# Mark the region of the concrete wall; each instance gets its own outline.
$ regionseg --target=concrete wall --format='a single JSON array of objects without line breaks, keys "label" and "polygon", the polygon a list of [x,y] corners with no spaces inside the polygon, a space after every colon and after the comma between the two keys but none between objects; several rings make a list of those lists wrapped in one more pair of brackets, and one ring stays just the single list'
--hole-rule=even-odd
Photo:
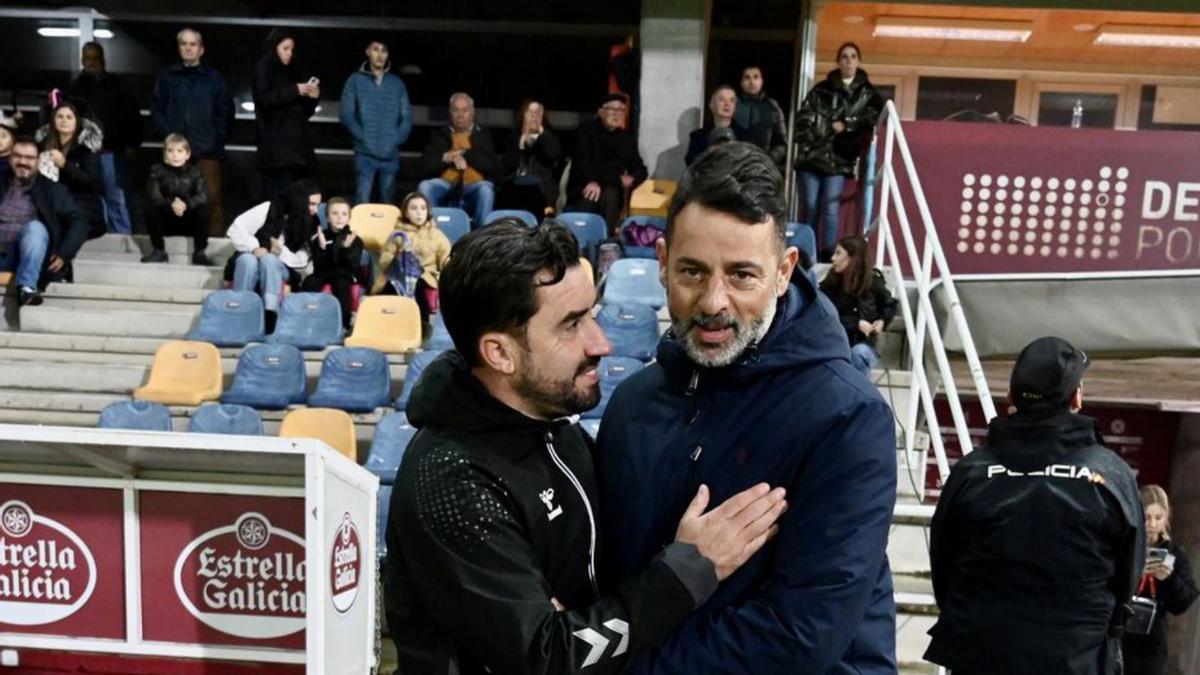
[{"label": "concrete wall", "polygon": [[[1172,503],[1172,528],[1174,540],[1188,553],[1194,571],[1200,569],[1200,481],[1195,480],[1200,474],[1200,414],[1188,414],[1183,416],[1172,463],[1172,477],[1169,493]],[[1171,616],[1168,675],[1182,675],[1200,673],[1200,603],[1196,603],[1181,616]]]},{"label": "concrete wall", "polygon": [[712,0],[645,0],[640,31],[641,67],[639,132],[639,149],[652,178],[675,180],[682,174],[689,133],[700,126],[705,99],[704,85],[705,57]]}]

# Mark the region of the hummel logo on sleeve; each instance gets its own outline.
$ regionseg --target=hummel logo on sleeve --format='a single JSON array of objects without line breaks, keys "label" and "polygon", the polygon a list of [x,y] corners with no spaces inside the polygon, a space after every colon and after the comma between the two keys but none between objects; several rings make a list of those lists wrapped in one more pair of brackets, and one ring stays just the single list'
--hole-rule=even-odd
[{"label": "hummel logo on sleeve", "polygon": [[548,511],[547,517],[549,521],[553,521],[557,517],[562,514],[563,510],[561,505],[555,506],[553,502],[555,494],[553,488],[548,488],[540,493],[539,497],[545,505]]},{"label": "hummel logo on sleeve", "polygon": [[[610,640],[598,631],[589,627],[574,631],[573,634],[588,644],[590,648],[580,669],[586,668],[598,662],[608,647]],[[610,657],[616,657],[625,653],[628,649],[629,637],[629,625],[626,621],[614,618],[604,622],[603,626],[620,636],[620,641]]]}]

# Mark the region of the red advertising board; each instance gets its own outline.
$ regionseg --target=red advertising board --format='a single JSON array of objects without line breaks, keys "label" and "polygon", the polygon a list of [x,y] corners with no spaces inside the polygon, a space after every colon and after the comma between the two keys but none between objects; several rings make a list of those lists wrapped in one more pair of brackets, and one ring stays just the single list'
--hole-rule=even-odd
[{"label": "red advertising board", "polygon": [[[1140,132],[937,122],[905,122],[904,129],[930,210],[951,270],[958,274],[1121,272],[1200,269],[1200,151],[1200,133],[1163,131]],[[919,215],[910,189],[902,187],[909,221],[918,229]],[[897,172],[903,187],[905,180],[897,158]]]},{"label": "red advertising board", "polygon": [[78,637],[124,639],[126,635],[123,534],[123,498],[121,490],[0,483],[0,632]]},{"label": "red advertising board", "polygon": [[304,650],[305,646],[305,597],[307,566],[305,560],[303,499],[232,495],[144,491],[139,493],[142,552],[143,635],[146,640],[221,645],[267,647]]}]

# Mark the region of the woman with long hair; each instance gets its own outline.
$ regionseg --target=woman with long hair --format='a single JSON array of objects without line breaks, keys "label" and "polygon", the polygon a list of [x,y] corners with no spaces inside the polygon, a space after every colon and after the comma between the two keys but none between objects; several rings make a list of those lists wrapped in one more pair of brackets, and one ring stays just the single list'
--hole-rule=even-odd
[{"label": "woman with long hair", "polygon": [[497,209],[525,209],[539,218],[549,214],[557,202],[559,190],[557,171],[563,156],[561,145],[555,133],[549,126],[544,104],[536,98],[525,99],[517,111],[514,132],[501,159],[506,177],[497,196]]},{"label": "woman with long hair", "polygon": [[37,137],[41,147],[38,166],[43,176],[66,187],[89,222],[89,238],[98,237],[105,232],[106,226],[102,202],[103,184],[99,154],[103,138],[102,130],[93,122],[82,116],[76,106],[63,99],[52,110],[50,122],[38,130]]},{"label": "woman with long hair", "polygon": [[262,175],[262,194],[264,199],[271,199],[285,192],[294,180],[312,176],[315,168],[315,156],[311,140],[308,120],[314,113],[320,98],[319,81],[314,77],[303,77],[295,64],[296,41],[289,31],[277,28],[271,31],[264,42],[263,51],[254,69],[253,92],[256,120],[258,165]]},{"label": "woman with long hair", "polygon": [[862,237],[851,236],[840,239],[833,253],[831,268],[821,285],[821,289],[837,308],[841,322],[846,331],[851,350],[851,363],[867,376],[880,358],[876,345],[878,337],[896,315],[896,301],[887,287],[882,273],[871,265],[868,243]]},{"label": "woman with long hair", "polygon": [[1158,484],[1141,487],[1140,494],[1144,512],[1146,537],[1148,549],[1145,567],[1132,605],[1135,609],[1134,619],[1127,623],[1122,646],[1126,675],[1165,675],[1168,653],[1168,614],[1179,615],[1188,609],[1199,593],[1195,584],[1189,559],[1183,549],[1171,537],[1171,510],[1167,493]]}]

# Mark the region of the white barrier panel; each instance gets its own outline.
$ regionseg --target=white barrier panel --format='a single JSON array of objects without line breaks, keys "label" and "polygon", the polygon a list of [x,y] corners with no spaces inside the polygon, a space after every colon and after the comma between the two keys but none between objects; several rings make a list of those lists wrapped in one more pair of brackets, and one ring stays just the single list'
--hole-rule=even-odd
[{"label": "white barrier panel", "polygon": [[273,665],[271,673],[366,673],[376,667],[376,477],[316,440],[0,425],[0,647],[17,650],[22,667],[57,667],[118,658],[136,658],[140,673],[155,658],[170,659],[173,672],[206,672],[204,662],[225,661],[222,672],[238,672],[236,662]]}]

